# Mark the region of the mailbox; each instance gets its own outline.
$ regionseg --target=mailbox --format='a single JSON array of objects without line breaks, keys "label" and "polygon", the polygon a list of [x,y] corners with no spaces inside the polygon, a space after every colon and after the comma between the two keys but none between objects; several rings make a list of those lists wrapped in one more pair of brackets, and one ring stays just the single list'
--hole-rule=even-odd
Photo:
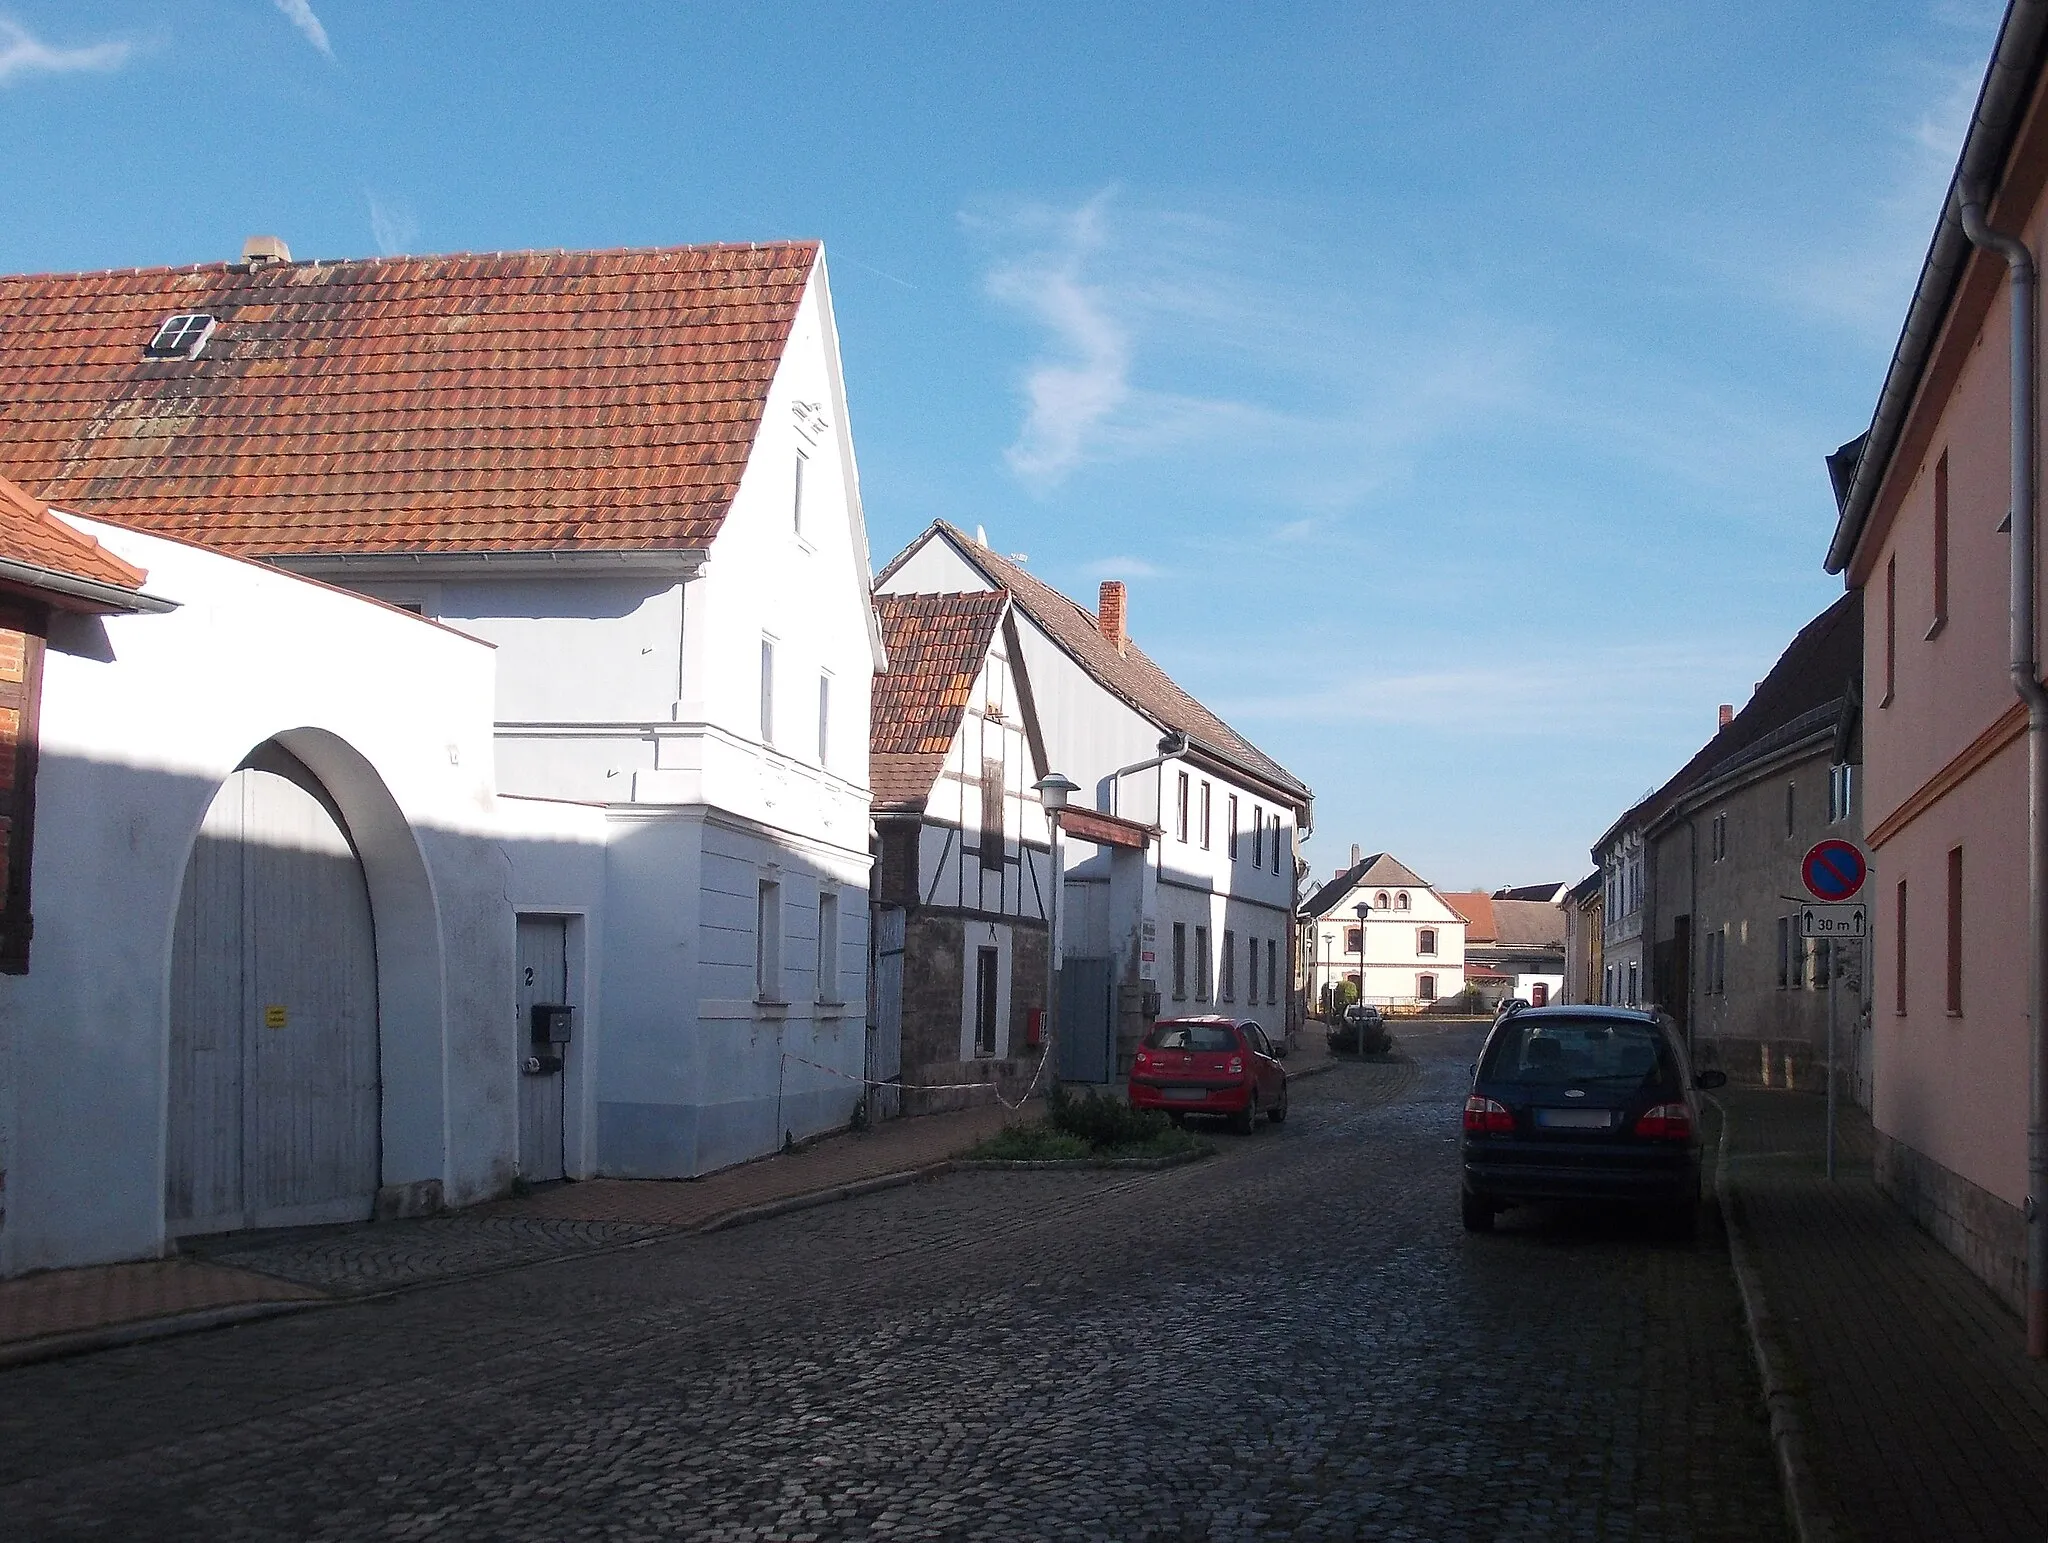
[{"label": "mailbox", "polygon": [[1035,1049],[1042,1046],[1044,1039],[1044,1008],[1027,1008],[1025,1034],[1025,1044],[1027,1048]]},{"label": "mailbox", "polygon": [[565,1045],[572,1040],[574,1007],[562,1004],[534,1004],[531,1009],[531,1040],[536,1047]]}]

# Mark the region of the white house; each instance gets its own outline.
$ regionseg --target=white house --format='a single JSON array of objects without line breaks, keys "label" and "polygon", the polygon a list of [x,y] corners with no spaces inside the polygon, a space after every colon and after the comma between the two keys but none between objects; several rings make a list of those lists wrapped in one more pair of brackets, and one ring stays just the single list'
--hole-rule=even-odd
[{"label": "white house", "polygon": [[508,862],[499,884],[517,913],[521,1174],[689,1176],[845,1121],[858,1100],[866,1050],[869,680],[882,657],[868,596],[868,556],[824,255],[815,243],[295,263],[255,241],[240,264],[0,280],[9,344],[0,354],[0,460],[66,509],[196,540],[364,592],[497,645],[494,739]]},{"label": "white house", "polygon": [[904,1106],[913,1112],[967,1102],[971,1095],[922,1092],[940,1086],[998,1087],[1013,1098],[1031,1083],[1045,1026],[1051,881],[1048,820],[1035,784],[1044,775],[1040,737],[1009,592],[994,590],[957,594],[878,595],[876,605],[889,664],[874,680],[871,723],[877,857],[873,893],[883,958],[901,957],[894,992],[896,1056],[884,1070],[912,1090]]},{"label": "white house", "polygon": [[[1310,896],[1302,908],[1309,999],[1321,1005],[1328,993],[1347,981],[1361,991],[1365,1003],[1386,1007],[1422,1007],[1463,992],[1466,919],[1423,879],[1388,853],[1359,858]],[[1362,920],[1357,912],[1360,904],[1368,908]]]},{"label": "white house", "polygon": [[451,629],[269,568],[170,539],[83,519],[64,526],[6,484],[0,488],[0,727],[4,727],[6,894],[0,1009],[0,1273],[156,1256],[179,1234],[423,1212],[503,1193],[514,1177],[516,1075],[505,857],[496,835],[491,744],[492,648]]},{"label": "white house", "polygon": [[1233,1011],[1261,1019],[1278,1036],[1299,1019],[1290,991],[1296,841],[1308,828],[1313,800],[1308,788],[1181,689],[1133,643],[1126,628],[1126,587],[1104,582],[1094,614],[951,525],[940,522],[895,558],[875,581],[878,595],[1008,592],[1013,600],[1017,652],[1030,690],[1047,769],[1080,785],[1066,828],[1077,844],[1064,864],[1057,1026],[1063,1053],[1088,1051],[1061,1074],[1090,1081],[1115,1074],[1154,1012]]}]

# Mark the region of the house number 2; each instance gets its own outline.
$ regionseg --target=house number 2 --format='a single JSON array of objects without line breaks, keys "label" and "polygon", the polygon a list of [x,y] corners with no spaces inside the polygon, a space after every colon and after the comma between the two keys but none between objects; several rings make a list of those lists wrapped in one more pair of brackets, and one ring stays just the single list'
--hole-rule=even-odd
[{"label": "house number 2", "polygon": [[524,968],[524,984],[530,987],[534,984],[535,978],[535,970],[531,965]]}]

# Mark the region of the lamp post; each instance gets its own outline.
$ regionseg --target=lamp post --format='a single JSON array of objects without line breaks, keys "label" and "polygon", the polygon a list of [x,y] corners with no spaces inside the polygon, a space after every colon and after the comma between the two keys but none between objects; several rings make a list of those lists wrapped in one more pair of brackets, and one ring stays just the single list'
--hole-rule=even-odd
[{"label": "lamp post", "polygon": [[1360,1010],[1355,1027],[1355,1043],[1357,1052],[1361,1059],[1365,1056],[1364,1015],[1366,975],[1366,924],[1371,908],[1369,902],[1361,901],[1354,908],[1359,921],[1359,954],[1360,970],[1358,1006]]},{"label": "lamp post", "polygon": [[1050,882],[1047,909],[1048,932],[1046,949],[1045,1056],[1052,1061],[1057,1075],[1055,1054],[1056,1034],[1057,950],[1061,884],[1059,848],[1060,815],[1078,784],[1057,772],[1049,772],[1033,785],[1048,819]]}]

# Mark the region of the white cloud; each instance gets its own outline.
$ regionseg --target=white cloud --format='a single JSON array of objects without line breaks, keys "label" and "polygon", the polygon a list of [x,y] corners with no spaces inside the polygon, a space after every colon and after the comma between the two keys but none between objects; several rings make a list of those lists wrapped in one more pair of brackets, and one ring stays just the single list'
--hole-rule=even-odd
[{"label": "white cloud", "polygon": [[365,192],[373,238],[380,254],[389,256],[410,252],[418,233],[418,226],[409,209],[401,204],[387,204],[373,192]]},{"label": "white cloud", "polygon": [[1148,580],[1166,577],[1166,570],[1144,559],[1130,556],[1111,556],[1081,565],[1080,570],[1085,576],[1098,579]]},{"label": "white cloud", "polygon": [[309,0],[274,0],[277,9],[288,18],[294,27],[321,53],[331,59],[335,57],[326,30],[312,8]]},{"label": "white cloud", "polygon": [[1086,281],[1083,270],[1102,244],[1104,211],[1111,195],[1107,189],[1072,212],[1042,218],[1053,227],[1051,244],[995,267],[986,278],[990,295],[1031,315],[1049,330],[1055,356],[1035,361],[1025,377],[1026,417],[1019,435],[1006,454],[1010,467],[1029,482],[1056,484],[1090,453],[1092,437],[1129,398],[1127,333],[1110,314],[1106,292]]},{"label": "white cloud", "polygon": [[131,45],[125,41],[113,41],[71,48],[55,47],[41,41],[16,22],[0,17],[0,86],[20,78],[41,73],[109,72],[120,67],[131,54]]}]

